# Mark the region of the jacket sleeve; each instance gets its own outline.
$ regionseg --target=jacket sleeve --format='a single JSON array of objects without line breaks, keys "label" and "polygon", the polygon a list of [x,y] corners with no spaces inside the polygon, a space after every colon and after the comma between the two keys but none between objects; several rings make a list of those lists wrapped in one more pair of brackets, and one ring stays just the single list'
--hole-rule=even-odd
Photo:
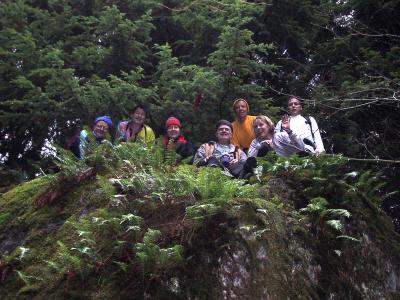
[{"label": "jacket sleeve", "polygon": [[194,148],[192,143],[191,142],[188,142],[184,143],[177,143],[176,147],[176,151],[183,159],[189,157],[189,156],[193,156],[194,152]]},{"label": "jacket sleeve", "polygon": [[84,159],[85,154],[85,150],[87,146],[87,142],[86,138],[88,134],[86,130],[82,130],[79,136],[79,157],[80,159]]},{"label": "jacket sleeve", "polygon": [[200,147],[197,151],[194,157],[193,164],[199,166],[204,164],[206,159],[205,152],[205,144],[204,144],[200,146]]},{"label": "jacket sleeve", "polygon": [[245,162],[247,160],[247,156],[245,152],[243,150],[239,149],[240,154],[239,159],[240,162]]},{"label": "jacket sleeve", "polygon": [[257,157],[258,151],[260,147],[260,145],[255,138],[251,143],[248,151],[248,156],[251,157]]},{"label": "jacket sleeve", "polygon": [[151,127],[145,125],[147,130],[145,141],[145,143],[151,143],[155,141],[155,136],[154,132]]},{"label": "jacket sleeve", "polygon": [[122,121],[118,123],[116,132],[115,143],[124,142],[128,141],[127,140],[126,133],[126,129],[127,123],[123,121]]},{"label": "jacket sleeve", "polygon": [[282,121],[280,121],[282,120],[278,121],[278,123],[277,123],[275,128],[274,133],[278,133],[281,132]]},{"label": "jacket sleeve", "polygon": [[313,130],[315,143],[316,147],[315,151],[321,153],[321,152],[325,152],[325,150],[321,136],[319,128],[316,121],[313,117],[310,117],[310,120],[312,124],[312,128]]}]

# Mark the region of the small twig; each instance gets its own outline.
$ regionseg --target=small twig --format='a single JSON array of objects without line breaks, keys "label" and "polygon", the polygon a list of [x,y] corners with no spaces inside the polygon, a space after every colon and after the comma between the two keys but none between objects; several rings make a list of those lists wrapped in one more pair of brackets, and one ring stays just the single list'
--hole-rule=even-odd
[{"label": "small twig", "polygon": [[[351,161],[358,161],[363,162],[361,161],[368,162],[384,163],[388,163],[399,164],[400,162],[400,160],[381,159],[377,158],[373,159],[374,158],[354,158],[350,157],[342,156],[343,158],[348,160]],[[337,156],[339,155],[337,154],[326,154],[326,153],[322,155]]]}]

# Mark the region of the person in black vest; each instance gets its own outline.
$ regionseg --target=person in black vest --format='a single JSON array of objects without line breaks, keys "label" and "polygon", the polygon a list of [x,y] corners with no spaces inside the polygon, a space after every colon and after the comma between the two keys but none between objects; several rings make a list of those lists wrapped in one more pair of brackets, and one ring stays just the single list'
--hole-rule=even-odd
[{"label": "person in black vest", "polygon": [[186,140],[184,136],[181,131],[182,127],[180,120],[175,117],[169,117],[165,124],[165,132],[164,136],[160,138],[159,144],[163,147],[164,151],[164,159],[166,159],[166,156],[170,155],[171,150],[176,153],[180,156],[177,161],[184,159],[188,157],[192,157],[194,153],[194,148],[192,143]]}]

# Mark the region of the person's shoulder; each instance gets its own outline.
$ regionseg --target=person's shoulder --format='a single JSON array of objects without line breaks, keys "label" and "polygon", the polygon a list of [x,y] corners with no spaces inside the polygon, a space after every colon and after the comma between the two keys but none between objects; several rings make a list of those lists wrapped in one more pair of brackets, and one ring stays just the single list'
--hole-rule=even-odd
[{"label": "person's shoulder", "polygon": [[254,138],[251,143],[250,146],[250,148],[253,144],[253,146],[257,144],[258,143],[259,143],[258,139],[256,138]]},{"label": "person's shoulder", "polygon": [[81,138],[85,138],[88,134],[88,133],[87,129],[83,129],[79,132],[81,133],[79,134]]},{"label": "person's shoulder", "polygon": [[123,128],[125,129],[130,121],[128,120],[123,120],[119,122],[117,126],[119,128]]},{"label": "person's shoulder", "polygon": [[316,123],[316,121],[315,117],[312,116],[307,114],[307,115],[302,116],[303,115],[301,115],[303,119],[307,121],[305,122],[311,122]]},{"label": "person's shoulder", "polygon": [[247,120],[252,121],[254,121],[256,118],[256,116],[252,115],[247,115]]},{"label": "person's shoulder", "polygon": [[200,147],[205,146],[214,146],[218,143],[214,141],[209,141],[207,142],[202,144]]},{"label": "person's shoulder", "polygon": [[316,122],[316,121],[315,117],[314,117],[310,115],[308,115],[308,118],[312,121]]},{"label": "person's shoulder", "polygon": [[144,125],[143,127],[147,130],[153,132],[154,132],[152,128],[149,126],[145,124]]}]

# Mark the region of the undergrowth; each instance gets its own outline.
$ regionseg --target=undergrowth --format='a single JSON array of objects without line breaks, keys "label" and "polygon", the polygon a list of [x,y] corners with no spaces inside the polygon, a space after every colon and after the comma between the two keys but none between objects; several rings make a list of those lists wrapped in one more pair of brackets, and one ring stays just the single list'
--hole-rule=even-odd
[{"label": "undergrowth", "polygon": [[[190,287],[183,287],[189,279],[181,274],[192,262],[198,246],[196,237],[204,237],[204,231],[215,227],[215,232],[208,237],[229,243],[230,237],[222,239],[217,235],[230,235],[236,239],[245,232],[255,239],[262,239],[270,228],[269,211],[279,209],[284,213],[289,208],[274,199],[263,199],[259,194],[260,185],[267,185],[271,178],[283,178],[288,188],[296,192],[291,200],[295,208],[290,214],[291,218],[306,235],[314,235],[323,241],[330,240],[330,246],[338,255],[343,238],[355,243],[358,238],[347,234],[346,227],[352,213],[351,202],[358,193],[378,202],[381,184],[373,174],[367,173],[359,174],[347,168],[346,159],[340,156],[298,157],[283,158],[272,154],[258,161],[263,170],[256,185],[224,176],[220,170],[212,168],[197,168],[191,165],[177,165],[165,163],[161,152],[140,144],[126,144],[113,148],[100,146],[82,162],[59,150],[56,160],[61,172],[51,180],[47,192],[53,193],[53,198],[35,197],[42,200],[36,209],[41,210],[43,206],[54,205],[66,188],[72,190],[93,180],[106,187],[105,180],[114,188],[104,188],[103,196],[108,197],[107,205],[93,208],[83,215],[81,210],[73,212],[58,231],[53,253],[49,253],[48,259],[37,261],[27,253],[23,258],[17,259],[15,253],[1,260],[14,268],[15,278],[19,278],[19,293],[30,295],[72,296],[80,290],[85,289],[82,295],[89,297],[102,292],[107,295],[110,286],[120,291],[120,295],[127,295],[134,290],[139,292],[138,296],[151,295],[151,287],[158,286],[168,296],[183,297]],[[94,190],[92,195],[86,197],[95,204],[97,195]],[[231,231],[230,225],[237,229]]]}]

